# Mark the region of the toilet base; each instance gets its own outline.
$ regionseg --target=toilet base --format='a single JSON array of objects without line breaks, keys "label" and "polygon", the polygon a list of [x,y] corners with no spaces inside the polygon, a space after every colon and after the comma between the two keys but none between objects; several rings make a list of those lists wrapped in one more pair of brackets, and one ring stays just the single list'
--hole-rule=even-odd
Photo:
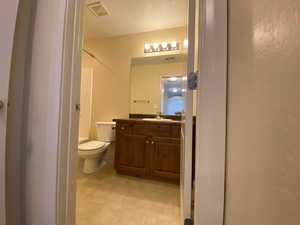
[{"label": "toilet base", "polygon": [[83,173],[87,174],[91,174],[96,172],[100,169],[106,165],[106,160],[105,162],[104,157],[106,152],[104,152],[100,158],[86,158],[84,161],[83,169]]}]

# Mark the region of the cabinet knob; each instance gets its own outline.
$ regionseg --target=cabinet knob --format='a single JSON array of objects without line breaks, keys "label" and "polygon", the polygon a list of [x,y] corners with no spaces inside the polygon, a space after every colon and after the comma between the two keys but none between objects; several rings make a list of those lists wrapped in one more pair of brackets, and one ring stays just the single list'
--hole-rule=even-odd
[{"label": "cabinet knob", "polygon": [[148,144],[151,142],[147,140],[146,139],[145,143]]},{"label": "cabinet knob", "polygon": [[121,127],[121,130],[125,130],[125,127]]},{"label": "cabinet knob", "polygon": [[155,144],[154,140],[153,142],[152,140],[151,144]]}]

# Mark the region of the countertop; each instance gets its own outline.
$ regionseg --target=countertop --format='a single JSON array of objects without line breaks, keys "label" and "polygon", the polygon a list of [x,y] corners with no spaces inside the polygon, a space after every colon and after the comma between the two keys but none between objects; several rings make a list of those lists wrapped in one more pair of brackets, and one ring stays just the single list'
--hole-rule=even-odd
[{"label": "countertop", "polygon": [[182,123],[182,121],[170,120],[164,120],[158,121],[160,120],[148,120],[138,119],[126,118],[123,118],[119,119],[113,119],[114,122],[126,122],[141,123],[145,123],[150,124],[148,123],[155,124],[176,124],[181,125]]}]

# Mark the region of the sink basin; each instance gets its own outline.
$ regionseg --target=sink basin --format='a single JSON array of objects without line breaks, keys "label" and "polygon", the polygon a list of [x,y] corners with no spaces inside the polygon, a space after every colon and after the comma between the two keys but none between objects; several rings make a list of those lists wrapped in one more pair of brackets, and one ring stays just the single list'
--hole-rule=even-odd
[{"label": "sink basin", "polygon": [[144,118],[141,120],[150,121],[175,121],[171,119],[159,118],[161,119],[157,118]]}]

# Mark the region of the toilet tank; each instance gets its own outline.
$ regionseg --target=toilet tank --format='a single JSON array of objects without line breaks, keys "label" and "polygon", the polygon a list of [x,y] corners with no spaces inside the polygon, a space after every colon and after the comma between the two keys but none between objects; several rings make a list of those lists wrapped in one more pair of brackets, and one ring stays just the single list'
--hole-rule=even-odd
[{"label": "toilet tank", "polygon": [[97,138],[99,141],[106,142],[111,142],[115,140],[115,129],[116,123],[114,122],[96,122],[96,126]]}]

